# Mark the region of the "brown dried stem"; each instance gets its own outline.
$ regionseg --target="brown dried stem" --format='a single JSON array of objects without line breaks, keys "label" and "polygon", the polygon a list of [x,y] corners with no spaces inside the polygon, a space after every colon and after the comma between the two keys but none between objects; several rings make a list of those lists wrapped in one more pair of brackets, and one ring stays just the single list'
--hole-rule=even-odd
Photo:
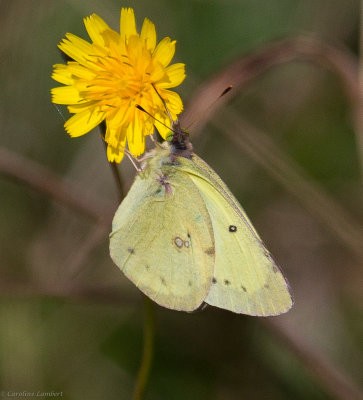
[{"label": "brown dried stem", "polygon": [[[358,154],[362,167],[362,177],[363,175],[363,128],[362,99],[363,88],[359,89],[358,80],[358,65],[356,57],[348,50],[343,47],[336,47],[325,44],[312,37],[297,37],[297,38],[281,40],[247,56],[242,57],[202,84],[190,102],[182,117],[182,126],[189,126],[197,117],[198,123],[193,136],[198,134],[202,126],[208,122],[217,109],[221,107],[227,100],[239,93],[240,89],[252,80],[273,67],[293,61],[299,61],[310,62],[327,68],[334,72],[340,79],[342,86],[351,105],[353,116],[353,123],[355,128]],[[223,90],[231,84],[234,89],[211,107],[210,106]]]},{"label": "brown dried stem", "polygon": [[42,193],[57,201],[57,202],[85,215],[101,224],[109,226],[112,216],[113,208],[95,195],[77,183],[68,181],[36,162],[14,153],[4,148],[0,147],[0,173],[17,180]]}]

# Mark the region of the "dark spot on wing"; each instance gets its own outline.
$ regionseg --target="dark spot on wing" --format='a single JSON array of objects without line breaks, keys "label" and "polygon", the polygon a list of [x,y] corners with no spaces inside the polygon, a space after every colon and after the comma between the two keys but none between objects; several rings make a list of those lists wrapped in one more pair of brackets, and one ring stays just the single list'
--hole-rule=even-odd
[{"label": "dark spot on wing", "polygon": [[164,278],[161,278],[161,281],[164,286],[166,286],[166,282]]},{"label": "dark spot on wing", "polygon": [[190,240],[191,237],[188,231],[187,236]]},{"label": "dark spot on wing", "polygon": [[263,286],[267,289],[270,287],[268,286],[270,285],[266,284]]},{"label": "dark spot on wing", "polygon": [[192,281],[188,281],[188,286],[191,287],[192,285]]},{"label": "dark spot on wing", "polygon": [[230,281],[228,280],[224,280],[224,284],[228,286],[229,284],[230,286]]},{"label": "dark spot on wing", "polygon": [[151,266],[147,265],[145,266],[146,270],[149,270],[151,268],[149,267]]},{"label": "dark spot on wing", "polygon": [[276,273],[280,270],[276,267],[278,266],[273,266],[273,272]]},{"label": "dark spot on wing", "polygon": [[207,249],[206,248],[205,253],[209,255],[213,255],[215,254],[215,250],[214,247],[211,247]]},{"label": "dark spot on wing", "polygon": [[156,190],[155,194],[159,194],[161,191],[161,187],[160,187]]},{"label": "dark spot on wing", "polygon": [[245,292],[247,292],[247,290],[245,286],[241,285],[241,289]]},{"label": "dark spot on wing", "polygon": [[214,276],[212,279],[212,283],[214,284],[217,283],[217,280]]},{"label": "dark spot on wing", "polygon": [[234,225],[230,225],[229,228],[229,232],[236,232],[237,231],[237,227]]},{"label": "dark spot on wing", "polygon": [[135,252],[134,248],[129,247],[127,250],[130,254],[135,254]]}]

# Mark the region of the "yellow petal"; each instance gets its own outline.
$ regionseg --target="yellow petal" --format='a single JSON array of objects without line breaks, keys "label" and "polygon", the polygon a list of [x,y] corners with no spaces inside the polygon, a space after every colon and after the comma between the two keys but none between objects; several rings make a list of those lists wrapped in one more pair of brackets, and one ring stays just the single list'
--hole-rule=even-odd
[{"label": "yellow petal", "polygon": [[72,85],[74,80],[73,81],[72,74],[67,67],[67,65],[61,64],[55,64],[53,67],[54,69],[51,77],[58,82],[67,85]]},{"label": "yellow petal", "polygon": [[127,137],[128,147],[131,153],[136,157],[143,153],[145,149],[145,138],[143,129],[143,125],[137,113],[135,113],[134,122],[130,123],[127,129]]},{"label": "yellow petal", "polygon": [[124,156],[124,150],[122,149],[118,149],[110,145],[108,145],[107,148],[107,157],[110,162],[114,162],[119,163],[121,162]]},{"label": "yellow petal", "polygon": [[108,145],[107,148],[107,157],[110,162],[114,161],[119,163],[123,159],[126,142],[126,130],[125,126],[119,126],[115,129],[111,127],[108,123],[106,123],[107,129],[106,127],[106,132],[105,139]]},{"label": "yellow petal", "polygon": [[107,123],[105,124],[107,125],[105,139],[108,144],[107,151],[107,155],[110,162],[114,161],[120,163],[124,155],[124,151],[126,144],[126,130],[124,126],[118,126],[115,130]]},{"label": "yellow petal", "polygon": [[89,80],[93,79],[96,75],[96,73],[88,68],[85,67],[81,65],[76,62],[69,62],[67,65],[67,69],[70,74],[75,78],[86,79],[84,80]]},{"label": "yellow petal", "polygon": [[65,86],[61,87],[51,88],[52,100],[52,102],[58,104],[76,104],[83,101],[84,99],[80,96],[79,92],[75,87],[71,86]]},{"label": "yellow petal", "polygon": [[126,134],[127,126],[123,125],[112,125],[108,122],[106,121],[106,127],[105,141],[110,145],[115,148],[119,148],[120,146],[124,149],[126,142]]},{"label": "yellow petal", "polygon": [[173,57],[175,52],[175,47],[176,41],[171,41],[170,37],[164,37],[157,46],[153,54],[153,59],[159,62],[164,67],[168,65]]},{"label": "yellow petal", "polygon": [[67,33],[65,38],[63,40],[58,46],[61,50],[74,60],[82,64],[83,64],[89,60],[89,55],[93,54],[92,45],[86,41],[80,38],[73,34]]},{"label": "yellow petal", "polygon": [[121,59],[123,54],[125,54],[121,52],[124,51],[124,46],[120,46],[120,34],[115,31],[111,29],[104,31],[103,36],[105,43],[105,47],[106,45],[109,49],[109,56],[113,57],[115,59]]},{"label": "yellow petal", "polygon": [[118,107],[107,115],[107,122],[110,127],[114,130],[119,127],[120,127],[125,124],[125,121],[127,121],[132,110],[131,111],[130,102],[128,101]]},{"label": "yellow petal", "polygon": [[145,18],[142,27],[140,36],[142,40],[145,44],[148,50],[153,51],[154,51],[156,43],[156,34],[155,25],[147,18]]},{"label": "yellow petal", "polygon": [[155,121],[154,124],[158,131],[161,136],[165,139],[167,139],[172,133],[169,127],[168,129],[168,126],[170,126],[170,122],[168,117],[164,114],[155,113],[155,118],[159,121]]},{"label": "yellow petal", "polygon": [[166,90],[162,92],[162,95],[166,102],[168,108],[170,112],[176,114],[180,114],[183,110],[183,103],[178,93],[177,93],[173,91]]},{"label": "yellow petal", "polygon": [[92,42],[98,45],[103,46],[104,46],[104,39],[102,33],[105,31],[110,29],[108,25],[104,22],[105,21],[96,14],[92,14],[91,16],[84,18],[84,23],[89,36],[91,38]]},{"label": "yellow petal", "polygon": [[64,126],[66,130],[71,137],[77,137],[82,135],[88,132],[101,123],[104,118],[104,113],[98,112],[93,108],[84,111],[76,114],[66,121]]},{"label": "yellow petal", "polygon": [[154,61],[151,66],[150,74],[150,78],[151,82],[157,82],[162,81],[167,78],[166,77],[165,69],[161,64],[160,62],[156,61]]},{"label": "yellow petal", "polygon": [[141,62],[142,64],[141,56],[142,58],[143,43],[139,37],[134,35],[129,38],[128,45],[128,54],[130,62],[131,63],[133,68],[137,69],[137,67]]},{"label": "yellow petal", "polygon": [[94,108],[94,107],[97,102],[91,101],[90,102],[84,101],[84,102],[79,104],[69,105],[67,108],[70,113],[79,113],[84,111],[89,108]]},{"label": "yellow petal", "polygon": [[132,8],[122,8],[121,12],[120,25],[120,30],[121,40],[124,44],[128,41],[129,37],[133,35],[137,35],[135,20],[134,12]]},{"label": "yellow petal", "polygon": [[163,88],[170,88],[175,87],[181,84],[185,78],[186,77],[185,70],[185,64],[181,63],[177,63],[170,66],[165,69],[165,78],[161,81],[157,83],[157,86]]}]

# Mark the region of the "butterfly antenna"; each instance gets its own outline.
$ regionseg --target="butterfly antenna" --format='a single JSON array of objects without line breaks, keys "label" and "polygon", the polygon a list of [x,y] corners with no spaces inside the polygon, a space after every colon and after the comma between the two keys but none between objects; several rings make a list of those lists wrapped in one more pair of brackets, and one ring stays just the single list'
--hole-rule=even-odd
[{"label": "butterfly antenna", "polygon": [[160,94],[153,83],[151,84],[158,96],[162,102],[166,111],[167,114],[170,120],[171,124],[172,126],[174,122],[171,115],[169,110],[167,106],[165,101]]},{"label": "butterfly antenna", "polygon": [[[232,88],[231,84],[230,86],[226,87],[222,92],[207,108],[204,112],[206,113],[214,106],[216,102],[220,100],[220,98],[227,94]],[[185,129],[189,130],[191,126],[192,126],[197,122],[196,120],[189,124],[189,126]]]},{"label": "butterfly antenna", "polygon": [[129,159],[136,170],[138,174],[139,173],[142,172],[142,169],[138,166],[134,160],[134,158],[130,152],[125,149],[124,150],[124,151],[126,155]]},{"label": "butterfly antenna", "polygon": [[152,118],[159,123],[169,129],[173,132],[175,133],[176,132],[172,128],[168,126],[164,123],[158,119],[150,113],[147,111],[141,106],[137,104],[136,107],[136,108],[150,116]]}]

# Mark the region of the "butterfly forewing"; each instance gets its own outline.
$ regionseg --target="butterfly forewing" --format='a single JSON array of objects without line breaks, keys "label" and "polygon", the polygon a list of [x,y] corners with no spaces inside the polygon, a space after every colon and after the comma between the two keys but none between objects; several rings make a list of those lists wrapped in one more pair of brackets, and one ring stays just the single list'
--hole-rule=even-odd
[{"label": "butterfly forewing", "polygon": [[238,313],[263,316],[276,315],[286,312],[292,305],[292,300],[286,280],[268,252],[262,242],[242,208],[218,175],[202,160],[198,156],[193,156],[193,161],[185,159],[181,160],[180,170],[187,173],[201,193],[205,203],[212,222],[216,254],[214,273],[211,288],[205,300],[206,303]]}]

